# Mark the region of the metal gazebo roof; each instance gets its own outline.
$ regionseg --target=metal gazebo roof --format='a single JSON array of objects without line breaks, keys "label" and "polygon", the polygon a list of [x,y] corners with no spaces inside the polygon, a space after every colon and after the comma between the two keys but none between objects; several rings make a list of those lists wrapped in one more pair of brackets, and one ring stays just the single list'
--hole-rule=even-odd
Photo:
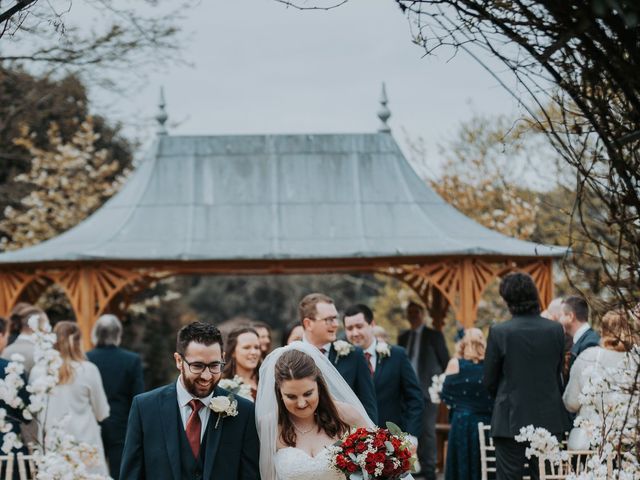
[{"label": "metal gazebo roof", "polygon": [[367,134],[196,136],[158,136],[146,159],[141,163],[121,191],[82,223],[57,237],[35,246],[1,254],[0,264],[81,261],[124,260],[172,260],[187,261],[220,260],[319,259],[445,256],[552,257],[564,255],[565,249],[510,238],[481,226],[446,203],[417,176],[389,132]]}]

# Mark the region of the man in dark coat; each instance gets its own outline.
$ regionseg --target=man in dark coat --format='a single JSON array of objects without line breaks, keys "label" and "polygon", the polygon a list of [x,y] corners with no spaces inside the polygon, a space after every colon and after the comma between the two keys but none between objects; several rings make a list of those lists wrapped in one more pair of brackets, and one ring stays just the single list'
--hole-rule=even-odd
[{"label": "man in dark coat", "polygon": [[565,297],[561,305],[562,313],[560,317],[560,321],[564,328],[566,333],[572,337],[573,342],[569,365],[569,370],[577,357],[586,349],[599,345],[600,341],[600,336],[588,325],[589,309],[588,304],[584,298],[576,295]]},{"label": "man in dark coat", "polygon": [[353,344],[362,348],[374,381],[376,393],[378,417],[374,422],[383,427],[389,422],[393,422],[413,437],[412,441],[417,445],[417,440],[421,433],[422,415],[424,407],[424,398],[415,373],[403,347],[392,346],[377,340],[373,331],[375,324],[373,313],[366,305],[358,304],[346,309],[344,313],[344,323],[347,339]]},{"label": "man in dark coat", "polygon": [[372,421],[376,422],[378,415],[374,384],[362,350],[342,340],[336,340],[336,334],[339,326],[338,319],[338,314],[332,298],[320,293],[313,293],[304,297],[299,304],[299,316],[304,332],[303,340],[317,347],[331,361],[361,402]]},{"label": "man in dark coat", "polygon": [[179,480],[184,479],[201,480],[256,480],[260,479],[258,462],[259,448],[253,402],[237,396],[230,398],[231,393],[217,386],[224,366],[221,333],[214,325],[194,321],[179,330],[174,357],[177,369],[181,372],[176,382],[139,395],[134,398],[129,418],[120,474],[120,480]]},{"label": "man in dark coat", "polygon": [[115,315],[103,315],[97,321],[92,332],[92,338],[95,348],[87,353],[88,359],[98,367],[110,408],[110,416],[101,423],[102,439],[111,477],[117,480],[120,469],[120,465],[127,427],[127,422],[133,398],[144,391],[143,374],[141,360],[139,355],[119,347],[122,333],[122,325]]},{"label": "man in dark coat", "polygon": [[[567,428],[566,415],[561,398],[562,384],[561,377],[563,364],[564,334],[561,324],[540,316],[540,304],[538,292],[532,278],[526,273],[514,272],[505,276],[500,285],[500,293],[513,317],[504,323],[494,324],[490,329],[484,363],[484,383],[495,400],[491,424],[491,432],[496,450],[497,480],[520,480],[525,474],[524,470],[526,443],[519,443],[514,438],[522,428],[531,425],[544,428],[553,434],[560,435]],[[531,478],[538,479],[537,458],[529,461]]]},{"label": "man in dark coat", "polygon": [[403,332],[398,338],[399,345],[406,348],[410,361],[420,383],[424,399],[424,410],[422,421],[421,435],[418,442],[418,457],[421,467],[421,471],[417,476],[432,480],[436,479],[436,423],[438,411],[438,405],[431,402],[428,390],[431,385],[432,377],[443,373],[449,361],[449,355],[443,333],[428,327],[424,324],[424,308],[416,302],[410,302],[407,308],[407,317],[411,326],[410,330]]}]

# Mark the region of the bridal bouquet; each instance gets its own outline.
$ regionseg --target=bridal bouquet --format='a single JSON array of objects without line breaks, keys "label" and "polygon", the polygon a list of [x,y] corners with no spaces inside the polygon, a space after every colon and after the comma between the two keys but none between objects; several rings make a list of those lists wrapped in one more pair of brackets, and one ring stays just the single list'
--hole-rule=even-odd
[{"label": "bridal bouquet", "polygon": [[393,480],[402,478],[409,474],[415,461],[411,451],[412,444],[398,426],[388,421],[386,429],[382,428],[371,429],[359,428],[354,432],[346,435],[331,448],[331,466],[346,476],[350,480],[366,480],[370,479]]}]

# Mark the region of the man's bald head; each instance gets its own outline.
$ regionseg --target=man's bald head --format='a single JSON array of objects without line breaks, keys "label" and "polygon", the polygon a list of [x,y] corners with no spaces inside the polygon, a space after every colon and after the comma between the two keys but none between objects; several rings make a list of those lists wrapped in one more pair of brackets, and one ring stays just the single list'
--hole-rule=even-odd
[{"label": "man's bald head", "polygon": [[547,307],[547,309],[542,312],[541,316],[554,321],[559,321],[560,317],[562,314],[562,308],[563,298],[559,297],[552,300]]}]

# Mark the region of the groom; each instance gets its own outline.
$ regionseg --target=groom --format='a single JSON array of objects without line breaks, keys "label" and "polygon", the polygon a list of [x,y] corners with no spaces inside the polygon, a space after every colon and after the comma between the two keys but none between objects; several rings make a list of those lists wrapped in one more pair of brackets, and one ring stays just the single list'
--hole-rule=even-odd
[{"label": "groom", "polygon": [[176,352],[174,356],[180,375],[175,383],[136,396],[133,401],[129,418],[120,474],[120,480],[147,479],[162,480],[201,479],[205,480],[222,479],[259,480],[258,462],[259,450],[253,405],[250,401],[235,396],[229,403],[229,392],[217,387],[223,366],[222,336],[215,326],[200,322],[195,322],[185,326],[178,332]]}]

